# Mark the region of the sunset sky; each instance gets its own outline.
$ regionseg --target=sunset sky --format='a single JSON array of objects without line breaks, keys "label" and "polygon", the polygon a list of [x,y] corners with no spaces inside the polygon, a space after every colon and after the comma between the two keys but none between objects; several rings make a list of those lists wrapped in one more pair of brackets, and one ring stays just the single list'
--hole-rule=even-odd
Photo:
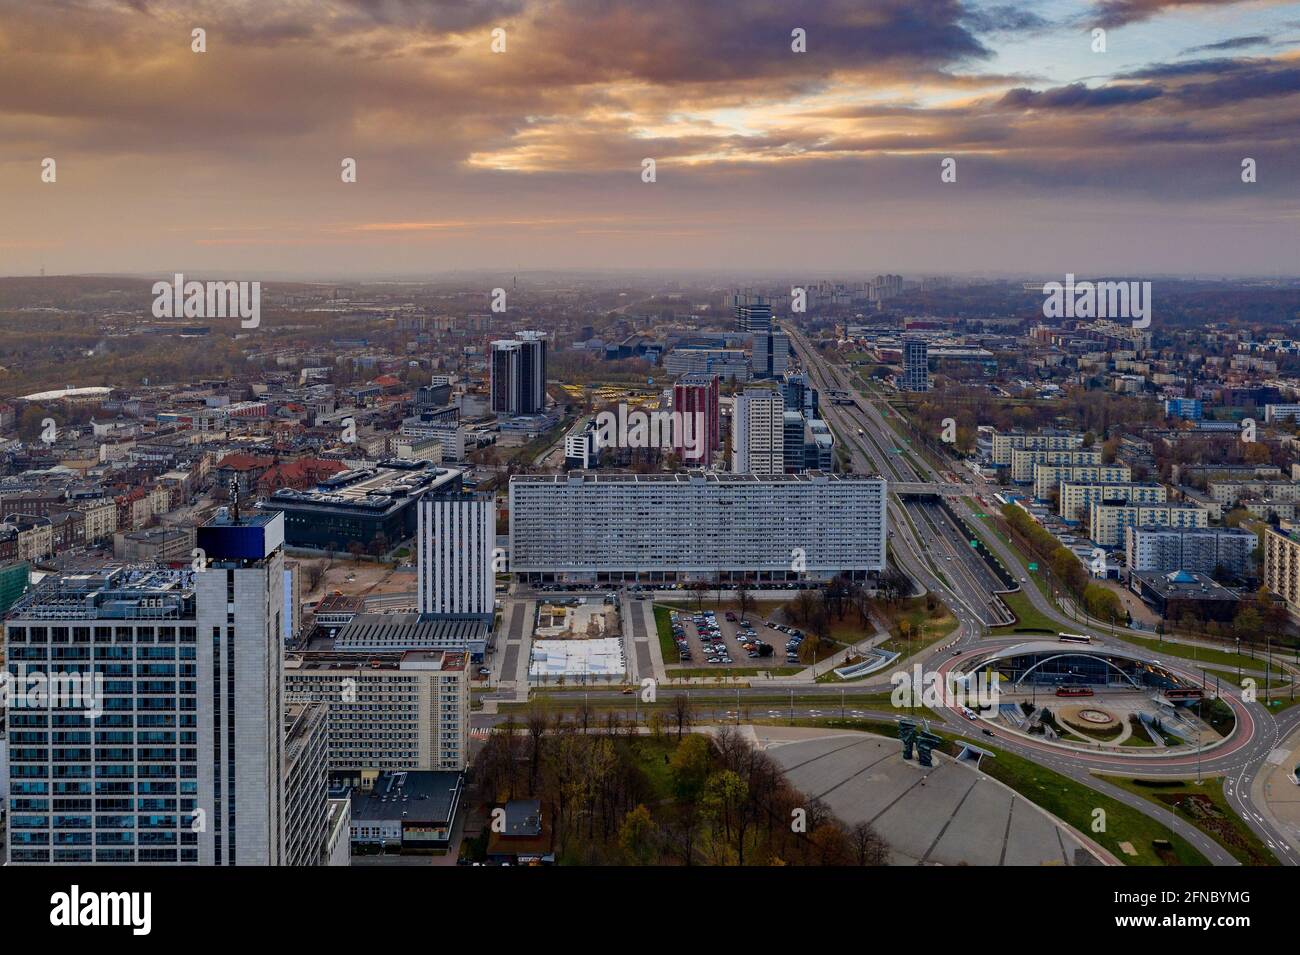
[{"label": "sunset sky", "polygon": [[[230,278],[416,276],[456,269],[750,269],[782,272],[1262,274],[1300,271],[1300,3],[1164,0],[1045,0],[1019,3],[946,0],[466,0],[424,3],[413,0],[0,0],[0,274],[225,272]],[[1242,157],[1258,161],[1258,183],[1241,183]],[[358,183],[339,181],[344,157],[358,160]],[[957,183],[940,182],[942,158],[957,159]],[[191,53],[192,28],[207,30],[207,53]],[[41,182],[42,158],[57,160],[57,183]],[[807,53],[791,52],[791,29],[807,31]],[[642,159],[656,159],[657,183],[641,182]],[[506,30],[506,53],[491,52],[492,29]],[[1105,28],[1107,52],[1092,52],[1095,27]]]}]

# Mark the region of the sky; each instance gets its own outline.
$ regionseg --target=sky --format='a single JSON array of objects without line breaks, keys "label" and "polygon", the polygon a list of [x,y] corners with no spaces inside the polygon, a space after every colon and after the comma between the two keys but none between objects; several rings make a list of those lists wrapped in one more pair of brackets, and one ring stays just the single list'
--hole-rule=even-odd
[{"label": "sky", "polygon": [[[197,0],[0,0],[0,275],[186,272],[230,279],[412,277],[462,270],[513,272],[550,269],[751,270],[784,274],[1261,275],[1300,274],[1300,4],[1262,0],[741,0]],[[342,182],[343,160],[356,160],[356,182]],[[1255,160],[1256,182],[1241,181],[1245,158]],[[205,30],[206,52],[192,50],[194,29]],[[942,181],[944,160],[955,160],[956,181]],[[54,159],[55,182],[43,181],[43,160]],[[793,30],[803,30],[807,51],[795,52]],[[654,182],[644,182],[644,161],[654,160]]]}]

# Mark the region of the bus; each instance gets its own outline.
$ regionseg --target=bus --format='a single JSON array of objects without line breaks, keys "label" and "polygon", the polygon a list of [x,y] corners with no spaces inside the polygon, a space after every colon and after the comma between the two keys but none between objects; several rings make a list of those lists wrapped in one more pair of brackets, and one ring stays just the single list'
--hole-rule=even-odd
[{"label": "bus", "polygon": [[1064,642],[1088,644],[1092,643],[1093,639],[1091,636],[1083,634],[1075,634],[1060,632],[1058,635],[1058,640]]},{"label": "bus", "polygon": [[1094,695],[1094,691],[1090,688],[1077,686],[1064,686],[1057,688],[1055,695],[1058,697],[1090,697]]}]

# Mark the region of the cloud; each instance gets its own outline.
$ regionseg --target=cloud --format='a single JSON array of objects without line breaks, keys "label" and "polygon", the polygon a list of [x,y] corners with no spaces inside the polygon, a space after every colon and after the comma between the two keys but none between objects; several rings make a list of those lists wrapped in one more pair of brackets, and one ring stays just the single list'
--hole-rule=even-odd
[{"label": "cloud", "polygon": [[1000,105],[1022,109],[1063,109],[1067,110],[1105,108],[1147,101],[1162,96],[1163,90],[1158,86],[1106,86],[1093,88],[1081,83],[1075,83],[1070,85],[1042,91],[1020,88],[1011,89],[1001,98]]},{"label": "cloud", "polygon": [[1199,8],[1217,8],[1261,2],[1282,5],[1291,0],[1100,0],[1094,4],[1093,15],[1105,26],[1110,27],[1143,21],[1165,13],[1190,11]]},{"label": "cloud", "polygon": [[1180,52],[1179,56],[1193,53],[1234,50],[1256,46],[1264,46],[1271,45],[1273,41],[1270,37],[1258,35],[1235,37],[1216,42],[1190,47]]}]

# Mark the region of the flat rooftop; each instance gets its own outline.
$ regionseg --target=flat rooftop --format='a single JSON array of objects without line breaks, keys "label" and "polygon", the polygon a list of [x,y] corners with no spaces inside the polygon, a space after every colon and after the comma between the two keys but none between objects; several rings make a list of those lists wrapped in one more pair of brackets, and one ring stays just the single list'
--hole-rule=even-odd
[{"label": "flat rooftop", "polygon": [[435,823],[446,824],[451,822],[459,798],[463,780],[463,773],[449,771],[406,771],[382,773],[371,790],[367,791],[355,787],[350,792],[352,823],[396,822],[406,825]]},{"label": "flat rooftop", "polygon": [[626,472],[610,472],[574,470],[563,474],[551,475],[516,475],[511,477],[510,484],[677,484],[684,485],[704,483],[729,485],[752,484],[756,485],[869,482],[886,480],[879,475],[839,474],[817,471],[762,477],[751,474],[722,473],[711,471],[692,471],[680,473],[663,473],[641,474]]},{"label": "flat rooftop", "polygon": [[364,612],[355,614],[334,638],[335,650],[362,649],[369,647],[404,648],[413,649],[443,647],[452,644],[466,645],[472,642],[486,640],[492,619],[489,615],[437,615],[433,614]]},{"label": "flat rooftop", "polygon": [[468,655],[459,651],[427,650],[380,650],[366,651],[328,650],[318,651],[311,650],[286,653],[284,668],[289,671],[368,670],[435,670],[454,671],[465,670]]},{"label": "flat rooftop", "polygon": [[161,568],[151,565],[122,565],[95,572],[48,576],[13,605],[6,616],[12,618],[74,619],[176,619],[193,610],[195,575],[194,570]]}]

